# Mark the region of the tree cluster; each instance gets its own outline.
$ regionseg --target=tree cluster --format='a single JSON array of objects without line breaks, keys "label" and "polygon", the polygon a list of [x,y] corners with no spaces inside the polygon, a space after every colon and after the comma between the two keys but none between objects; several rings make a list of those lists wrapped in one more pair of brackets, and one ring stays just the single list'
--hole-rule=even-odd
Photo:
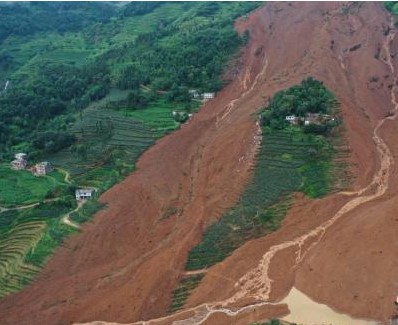
[{"label": "tree cluster", "polygon": [[[260,116],[261,123],[275,129],[282,129],[289,125],[285,117],[293,115],[303,120],[308,113],[315,113],[328,115],[334,113],[334,109],[339,105],[333,93],[324,86],[322,82],[310,77],[305,79],[298,85],[289,88],[289,89],[280,91],[276,93],[262,112]],[[304,126],[304,131],[308,133],[317,133],[319,134],[326,133],[334,126],[336,122],[329,122],[321,125],[311,124]]]}]

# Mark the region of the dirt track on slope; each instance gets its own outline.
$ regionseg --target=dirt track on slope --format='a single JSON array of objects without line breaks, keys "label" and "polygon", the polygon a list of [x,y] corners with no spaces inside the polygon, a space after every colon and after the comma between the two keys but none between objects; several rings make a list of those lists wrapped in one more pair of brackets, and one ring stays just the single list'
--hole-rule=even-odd
[{"label": "dirt track on slope", "polygon": [[[239,31],[250,29],[251,39],[243,54],[234,81],[180,130],[160,141],[142,156],[136,172],[100,198],[110,206],[96,216],[94,222],[85,226],[82,234],[70,238],[51,260],[37,281],[21,292],[0,300],[1,324],[64,324],[97,320],[117,322],[131,322],[164,316],[170,300],[171,292],[183,272],[187,252],[197,242],[206,226],[233,205],[248,178],[257,144],[257,130],[253,113],[276,91],[297,83],[310,74],[321,80],[337,94],[341,104],[352,154],[353,173],[357,176],[352,192],[366,188],[381,168],[378,149],[372,137],[376,126],[392,109],[390,85],[394,83],[384,47],[389,18],[380,4],[368,3],[342,11],[342,3],[271,3],[237,25]],[[292,245],[274,254],[264,273],[252,273],[270,248],[302,237],[333,219],[355,196],[335,194],[320,200],[310,200],[299,197],[280,230],[264,238],[249,242],[222,263],[211,268],[188,302],[191,311],[161,320],[156,324],[170,324],[175,318],[188,320],[178,324],[224,324],[231,321],[235,324],[246,324],[253,320],[286,314],[287,306],[271,305],[261,299],[277,302],[295,286],[315,300],[354,316],[386,320],[393,311],[392,298],[396,292],[394,275],[398,273],[395,237],[398,225],[395,215],[398,209],[397,190],[398,179],[394,165],[390,165],[385,175],[389,185],[382,194],[376,185],[361,194],[368,196],[381,193],[337,218],[324,232],[314,234],[313,240],[304,241],[299,251]],[[398,143],[393,139],[398,129],[397,120],[387,120],[378,131],[394,158],[398,150]],[[398,49],[395,38],[389,46],[393,55]],[[171,208],[178,211],[174,216],[163,218]],[[265,287],[249,286],[253,279],[256,284],[264,280]],[[239,307],[238,312],[229,309],[231,305]],[[211,274],[221,274],[226,281]],[[190,319],[194,311],[199,318]],[[369,77],[379,77],[372,83]],[[216,306],[208,302],[222,302]],[[298,260],[298,251],[303,253]]]}]

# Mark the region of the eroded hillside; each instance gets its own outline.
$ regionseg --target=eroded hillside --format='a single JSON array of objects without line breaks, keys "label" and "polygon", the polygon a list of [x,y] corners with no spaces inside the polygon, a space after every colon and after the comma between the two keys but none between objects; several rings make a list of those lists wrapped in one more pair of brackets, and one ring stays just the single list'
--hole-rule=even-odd
[{"label": "eroded hillside", "polygon": [[[246,324],[258,320],[286,315],[289,311],[286,305],[278,303],[294,286],[315,300],[351,316],[387,321],[394,312],[393,299],[396,293],[394,276],[397,272],[395,234],[397,230],[397,177],[394,161],[398,146],[394,141],[398,126],[395,116],[395,54],[397,43],[389,15],[381,5],[376,3],[351,4],[339,3],[271,3],[259,9],[246,20],[237,21],[238,31],[250,30],[250,40],[243,53],[234,81],[205,106],[192,120],[178,131],[162,139],[141,157],[136,172],[104,194],[101,199],[109,207],[96,215],[93,222],[85,226],[82,233],[69,239],[51,260],[37,281],[20,293],[8,297],[0,302],[3,324],[32,324],[101,321],[147,324]],[[188,251],[199,241],[205,227],[234,204],[246,184],[258,145],[256,121],[253,114],[277,91],[298,83],[311,74],[335,93],[340,103],[351,151],[352,171],[356,177],[352,189],[316,200],[298,197],[280,229],[272,234],[249,242],[221,263],[209,269],[202,282],[189,298],[187,309],[175,315],[165,316],[171,293],[183,271]],[[169,218],[161,218],[170,207],[179,212]]]}]

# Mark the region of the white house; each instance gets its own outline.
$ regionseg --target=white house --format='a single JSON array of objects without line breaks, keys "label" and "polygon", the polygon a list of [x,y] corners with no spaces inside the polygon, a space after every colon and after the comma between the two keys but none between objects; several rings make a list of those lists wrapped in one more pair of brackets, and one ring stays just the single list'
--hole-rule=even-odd
[{"label": "white house", "polygon": [[92,189],[77,189],[75,192],[76,201],[77,200],[86,200],[91,198],[94,192],[94,190]]},{"label": "white house", "polygon": [[25,153],[18,153],[16,154],[15,155],[15,159],[20,160],[27,160],[27,154]]},{"label": "white house", "polygon": [[213,99],[215,97],[215,93],[205,92],[207,93],[199,93],[199,91],[194,89],[190,90],[189,89],[189,94],[195,99],[203,99],[205,101],[211,99]]},{"label": "white house", "polygon": [[215,93],[203,93],[203,99],[206,100],[213,99],[215,97]]},{"label": "white house", "polygon": [[299,122],[301,118],[297,116],[293,115],[289,115],[291,116],[286,116],[285,119],[287,121],[291,124],[298,124],[298,122]]},{"label": "white house", "polygon": [[15,154],[15,161],[14,159],[11,163],[11,168],[15,170],[22,170],[26,169],[27,165],[27,154],[23,153],[19,153]]},{"label": "white house", "polygon": [[189,90],[189,94],[194,98],[196,99],[200,97],[200,96],[199,92],[195,89],[191,89],[193,90]]}]

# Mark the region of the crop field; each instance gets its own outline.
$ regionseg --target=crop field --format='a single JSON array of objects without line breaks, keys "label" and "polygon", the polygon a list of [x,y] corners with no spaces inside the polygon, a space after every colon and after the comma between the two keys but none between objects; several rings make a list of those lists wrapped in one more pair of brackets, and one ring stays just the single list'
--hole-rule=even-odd
[{"label": "crop field", "polygon": [[16,171],[11,169],[8,164],[2,164],[0,167],[0,205],[6,207],[35,203],[41,201],[54,190],[63,185],[63,181],[60,181],[58,173],[54,172],[47,176],[39,177],[34,176],[28,171]]},{"label": "crop field", "polygon": [[173,119],[172,112],[175,111],[186,111],[183,105],[179,104],[172,104],[167,102],[162,97],[156,101],[152,103],[148,108],[142,109],[133,110],[125,109],[120,111],[120,113],[131,118],[141,121],[146,125],[154,132],[157,137],[159,137],[176,129],[180,124]]},{"label": "crop field", "polygon": [[8,233],[0,238],[0,297],[12,292],[19,290],[23,286],[28,283],[31,278],[39,269],[35,266],[25,263],[24,259],[27,253],[36,246],[45,231],[46,223],[41,221],[34,221],[30,222],[22,223],[16,226]]},{"label": "crop field", "polygon": [[[132,109],[128,108],[114,109],[106,108],[108,102],[122,100],[126,98],[129,92],[113,89],[107,97],[91,105],[77,116],[72,131],[78,139],[78,145],[51,155],[47,158],[55,165],[69,171],[74,182],[82,186],[91,186],[103,189],[108,188],[133,170],[136,161],[140,155],[160,137],[178,128],[180,124],[175,121],[172,114],[173,110],[180,111],[186,110],[182,104],[171,104],[161,97],[150,103],[145,109]],[[194,103],[193,112],[198,108],[198,103]]]},{"label": "crop field", "polygon": [[64,198],[52,202],[40,204],[32,208],[21,210],[11,210],[0,213],[0,297],[19,290],[25,285],[34,277],[57,246],[61,244],[64,238],[76,230],[61,223],[59,217],[74,207],[73,197],[64,196]]},{"label": "crop field", "polygon": [[190,251],[186,265],[186,270],[193,270],[205,268],[220,262],[234,250],[248,240],[262,236],[276,229],[290,206],[289,194],[296,191],[302,191],[311,197],[318,197],[327,193],[332,184],[330,176],[332,162],[333,149],[325,139],[317,136],[304,134],[299,130],[292,128],[287,130],[277,131],[264,131],[262,145],[257,157],[257,163],[252,180],[245,190],[236,206],[225,214],[218,222],[210,226],[205,233],[201,242]]},{"label": "crop field", "polygon": [[154,143],[156,137],[150,128],[141,121],[125,117],[118,112],[100,107],[92,107],[84,111],[75,124],[72,130],[79,140],[75,152],[73,149],[64,150],[50,157],[50,159],[54,165],[59,166],[69,171],[73,179],[82,181],[82,174],[85,173],[85,182],[79,184],[84,185],[97,186],[99,182],[103,182],[107,176],[111,176],[115,170],[131,169],[138,156],[147,148]]}]

